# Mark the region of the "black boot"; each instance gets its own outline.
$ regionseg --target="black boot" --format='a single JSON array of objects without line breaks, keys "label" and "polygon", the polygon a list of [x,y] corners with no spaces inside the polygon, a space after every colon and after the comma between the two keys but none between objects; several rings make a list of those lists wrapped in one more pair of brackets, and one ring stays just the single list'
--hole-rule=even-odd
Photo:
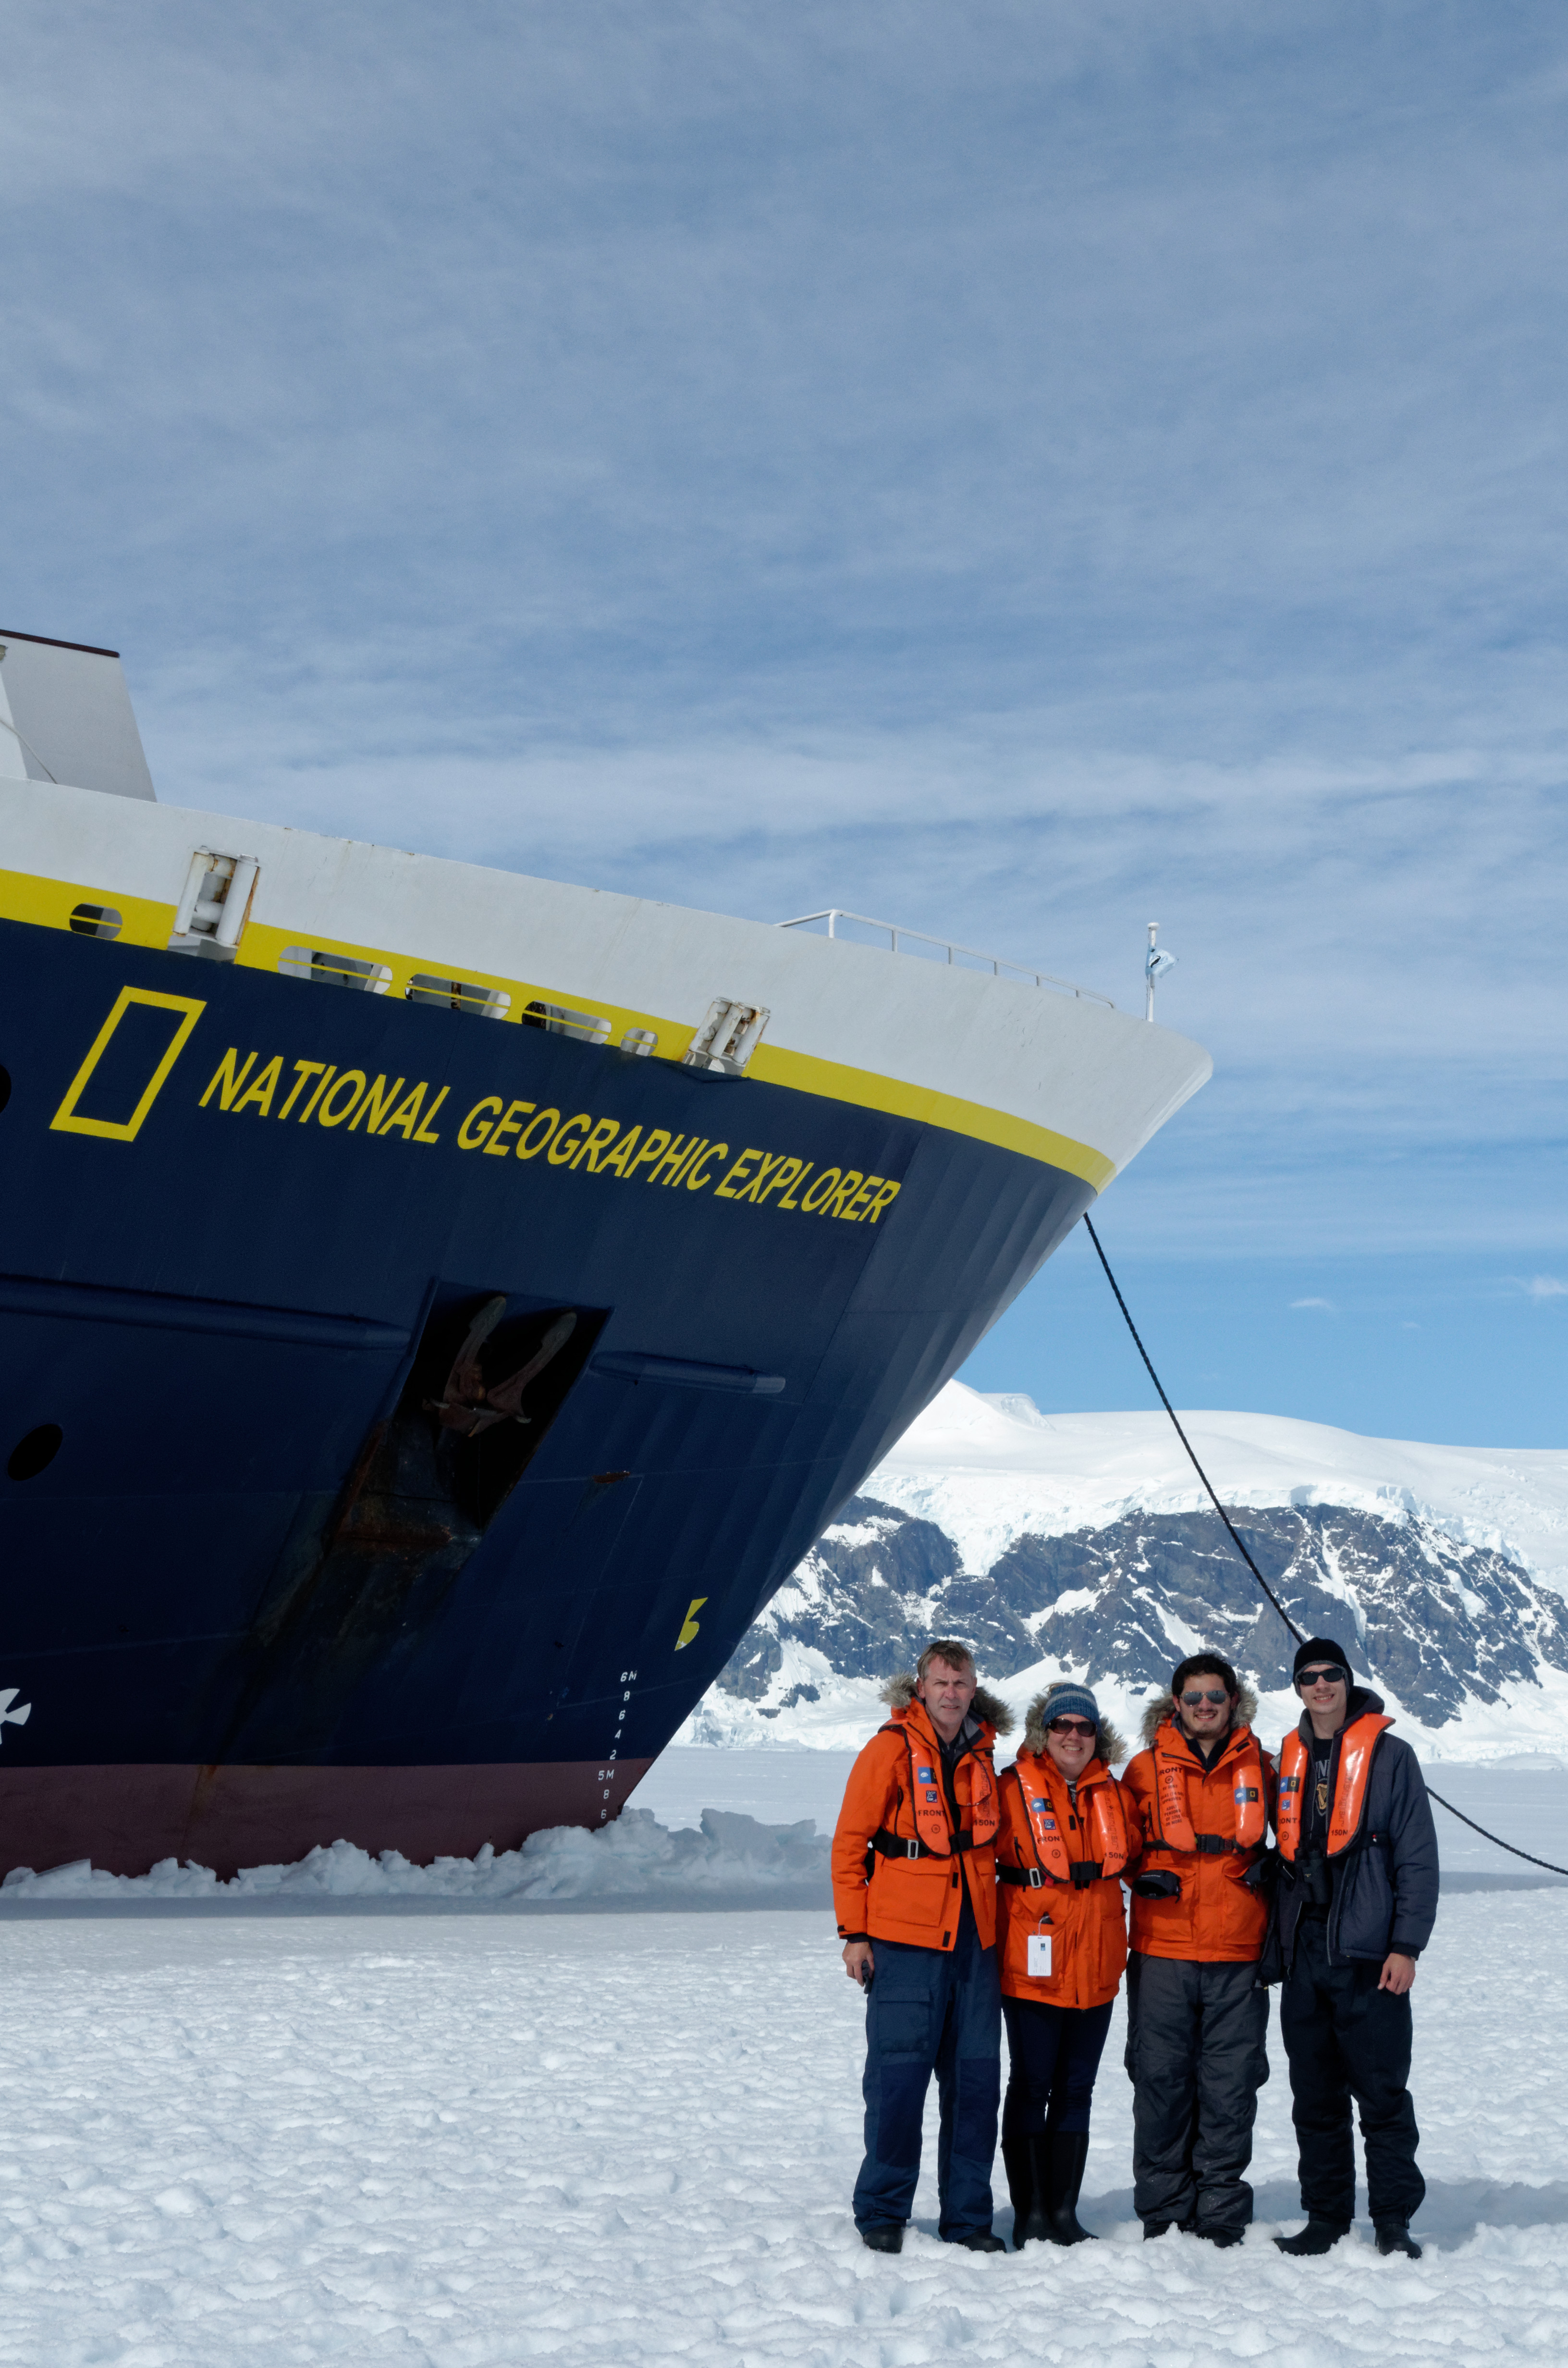
[{"label": "black boot", "polygon": [[868,2248],[883,2253],[895,2254],[901,2253],[904,2225],[896,2223],[875,2224],[860,2230],[863,2243]]},{"label": "black boot", "polygon": [[1272,2240],[1282,2252],[1296,2257],[1325,2255],[1348,2231],[1348,2224],[1312,2216],[1309,2218],[1304,2227],[1290,2237],[1277,2237]]},{"label": "black boot", "polygon": [[1412,2260],[1422,2259],[1422,2247],[1411,2237],[1407,2221],[1387,2217],[1375,2223],[1378,2253],[1384,2256],[1399,2254]]},{"label": "black boot", "polygon": [[1088,2146],[1088,2133],[1056,2130],[1030,2141],[1037,2192],[1044,2194],[1045,2230],[1051,2242],[1064,2246],[1093,2239],[1093,2233],[1080,2226],[1075,2208],[1081,2189]]},{"label": "black boot", "polygon": [[1019,2135],[1003,2137],[1001,2147],[1006,2176],[1014,2213],[1014,2248],[1020,2250],[1028,2240],[1043,2241],[1050,2234],[1045,2216],[1042,2190],[1037,2190],[1034,2150],[1042,2141]]},{"label": "black boot", "polygon": [[991,2253],[1006,2251],[1005,2241],[990,2231],[976,2230],[945,2238],[945,2241],[975,2252]]}]

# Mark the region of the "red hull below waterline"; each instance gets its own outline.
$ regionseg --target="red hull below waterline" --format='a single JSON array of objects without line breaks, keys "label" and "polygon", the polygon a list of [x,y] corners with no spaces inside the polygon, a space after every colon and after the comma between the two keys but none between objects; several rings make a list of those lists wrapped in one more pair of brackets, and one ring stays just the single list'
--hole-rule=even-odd
[{"label": "red hull below waterline", "polygon": [[0,1769],[0,1868],[31,1867],[36,1872],[85,1859],[110,1873],[138,1876],[162,1859],[195,1861],[227,1880],[243,1867],[294,1863],[324,1839],[343,1839],[374,1855],[392,1848],[420,1864],[438,1855],[471,1856],[488,1842],[498,1851],[517,1847],[528,1833],[556,1825],[596,1826],[607,1805],[619,1809],[652,1762],[639,1758],[621,1761],[416,1766],[97,1765]]}]

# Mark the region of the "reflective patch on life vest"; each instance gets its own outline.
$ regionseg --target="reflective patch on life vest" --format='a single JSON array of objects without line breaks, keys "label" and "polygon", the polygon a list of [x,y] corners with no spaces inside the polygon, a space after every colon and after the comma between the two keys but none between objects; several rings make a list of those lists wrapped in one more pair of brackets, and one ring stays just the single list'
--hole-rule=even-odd
[{"label": "reflective patch on life vest", "polygon": [[1028,1804],[1030,1810],[1035,1813],[1042,1813],[1046,1811],[1048,1804],[1044,1798],[1030,1798]]},{"label": "reflective patch on life vest", "polygon": [[916,1781],[924,1784],[933,1784],[936,1781],[934,1769],[930,1767],[921,1767],[916,1769]]},{"label": "reflective patch on life vest", "polygon": [[1056,1820],[1051,1816],[1044,1816],[1041,1821],[1043,1831],[1056,1831]]},{"label": "reflective patch on life vest", "polygon": [[1286,1775],[1279,1779],[1279,1790],[1284,1793],[1294,1793],[1300,1791],[1302,1781],[1301,1775]]},{"label": "reflective patch on life vest", "polygon": [[1237,1788],[1233,1793],[1233,1798],[1238,1805],[1259,1799],[1259,1792],[1255,1788]]},{"label": "reflective patch on life vest", "polygon": [[939,1799],[937,1792],[929,1789],[926,1793],[926,1800],[929,1803],[935,1803]]}]

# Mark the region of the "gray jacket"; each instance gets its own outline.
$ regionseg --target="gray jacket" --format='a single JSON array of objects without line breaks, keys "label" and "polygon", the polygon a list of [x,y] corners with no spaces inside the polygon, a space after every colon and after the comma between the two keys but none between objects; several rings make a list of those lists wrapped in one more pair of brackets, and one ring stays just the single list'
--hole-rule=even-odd
[{"label": "gray jacket", "polygon": [[[1383,1729],[1374,1745],[1359,1829],[1346,1850],[1330,1860],[1332,1893],[1327,1922],[1329,1962],[1382,1961],[1392,1951],[1415,1957],[1429,1940],[1437,1915],[1439,1874],[1437,1838],[1424,1779],[1414,1750],[1389,1729]],[[1278,1978],[1290,1967],[1304,1889],[1290,1865],[1281,1862],[1275,1905],[1276,1930],[1265,1952],[1266,1978]],[[1367,1713],[1382,1713],[1382,1699],[1366,1688],[1351,1687],[1346,1725]],[[1309,1717],[1304,1713],[1298,1731],[1310,1749],[1313,1735]],[[1337,1744],[1333,1769],[1338,1781]]]}]

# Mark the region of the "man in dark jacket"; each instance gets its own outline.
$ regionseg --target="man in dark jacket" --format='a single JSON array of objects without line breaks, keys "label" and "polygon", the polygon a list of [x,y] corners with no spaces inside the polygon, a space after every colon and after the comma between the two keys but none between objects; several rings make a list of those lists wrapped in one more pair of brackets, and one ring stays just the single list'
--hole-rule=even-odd
[{"label": "man in dark jacket", "polygon": [[1324,2254],[1350,2227],[1354,2216],[1355,2163],[1349,2108],[1357,2100],[1366,2155],[1369,2205],[1381,2253],[1421,2258],[1408,2226],[1426,2192],[1415,2160],[1418,2134],[1408,2082],[1412,2053],[1411,1985],[1436,1918],[1439,1885],[1437,1839],[1421,1770],[1410,1747],[1393,1736],[1380,1696],[1355,1684],[1345,1650],[1331,1639],[1314,1638],[1300,1646],[1292,1674],[1304,1715],[1280,1748],[1278,1827],[1281,1864],[1273,1960],[1283,1979],[1280,2021],[1291,2081],[1304,2229],[1274,2241],[1290,2255]]}]

